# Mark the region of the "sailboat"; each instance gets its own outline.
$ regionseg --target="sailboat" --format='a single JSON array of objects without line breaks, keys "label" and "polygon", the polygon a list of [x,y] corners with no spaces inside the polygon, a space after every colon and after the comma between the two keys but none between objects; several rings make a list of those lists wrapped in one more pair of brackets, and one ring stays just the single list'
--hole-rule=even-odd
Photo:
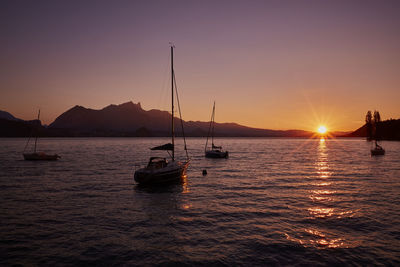
[{"label": "sailboat", "polygon": [[[166,150],[171,157],[170,161],[162,157],[151,157],[146,167],[136,170],[134,174],[134,180],[138,183],[144,185],[150,185],[170,183],[174,182],[181,181],[185,174],[190,162],[187,152],[185,139],[183,130],[182,117],[181,120],[182,132],[184,139],[186,155],[186,161],[175,161],[175,142],[174,119],[174,88],[177,93],[175,75],[174,73],[173,58],[174,45],[171,45],[171,92],[172,96],[171,123],[171,143],[169,143],[151,148],[151,150]],[[179,97],[178,99],[178,107],[179,105]]]},{"label": "sailboat", "polygon": [[[47,161],[58,160],[56,159],[61,158],[59,155],[55,154],[47,154],[43,152],[37,152],[37,144],[38,134],[36,134],[35,138],[34,149],[33,153],[23,153],[23,156],[25,160],[38,161],[38,160]],[[40,110],[39,108],[38,116],[37,120],[41,119],[40,118]],[[30,138],[29,137],[27,144],[25,148],[26,148],[29,142]]]},{"label": "sailboat", "polygon": [[372,150],[371,148],[371,156],[383,155],[385,154],[385,150],[377,143],[377,140],[375,140],[375,146]]},{"label": "sailboat", "polygon": [[[224,151],[222,150],[222,146],[218,146],[214,145],[214,128],[215,120],[214,122],[215,116],[215,100],[214,102],[213,109],[211,117],[210,124],[205,147],[205,157],[210,158],[228,158],[229,154],[228,151]],[[211,132],[211,141],[212,145],[211,146],[211,150],[207,150],[208,142],[208,140],[210,136],[210,130]]]},{"label": "sailboat", "polygon": [[374,114],[374,134],[373,134],[375,142],[375,147],[371,149],[371,156],[376,156],[383,155],[385,154],[385,150],[379,145],[378,144],[378,140],[380,139],[381,133],[380,125],[381,123],[380,115],[378,111],[375,111]]}]

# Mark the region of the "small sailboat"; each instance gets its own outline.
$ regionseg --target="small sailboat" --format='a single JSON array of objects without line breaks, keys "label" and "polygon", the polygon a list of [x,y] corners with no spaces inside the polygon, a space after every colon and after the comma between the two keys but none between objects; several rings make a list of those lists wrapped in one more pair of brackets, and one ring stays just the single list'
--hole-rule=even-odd
[{"label": "small sailboat", "polygon": [[385,154],[385,150],[379,145],[378,144],[376,139],[375,141],[375,146],[372,150],[371,148],[371,156],[385,155],[383,154]]},{"label": "small sailboat", "polygon": [[371,156],[376,156],[383,155],[385,154],[385,150],[379,145],[378,144],[378,140],[382,139],[381,138],[381,129],[380,124],[381,126],[381,120],[380,115],[378,111],[374,111],[373,119],[374,123],[373,132],[373,138],[375,141],[375,146],[372,150],[371,148]]},{"label": "small sailboat", "polygon": [[[34,149],[33,153],[23,153],[23,156],[25,160],[36,161],[50,161],[57,160],[58,158],[62,158],[59,155],[55,154],[47,154],[44,152],[37,152],[37,146],[38,134],[36,134],[35,138]],[[38,119],[36,120],[39,120],[40,116],[40,108],[38,114]],[[29,142],[30,138],[29,137],[27,144],[25,148],[26,148]]]},{"label": "small sailboat", "polygon": [[[174,119],[174,89],[177,90],[173,64],[173,52],[174,46],[171,44],[171,88],[172,98],[171,121],[171,143],[169,143],[151,148],[151,150],[166,150],[171,157],[171,161],[169,161],[165,158],[161,157],[151,157],[146,167],[136,170],[134,174],[134,178],[137,183],[144,185],[152,185],[170,183],[181,181],[186,172],[190,162],[187,152],[185,139],[183,130],[182,117],[181,120],[182,132],[184,139],[186,155],[186,161],[175,161],[175,142]],[[178,107],[179,105],[179,98],[178,100]]]},{"label": "small sailboat", "polygon": [[[222,146],[218,146],[214,145],[214,128],[215,120],[214,122],[215,116],[215,100],[214,102],[213,109],[211,117],[210,124],[205,147],[205,157],[210,158],[228,158],[229,154],[228,151],[224,151],[222,150]],[[211,150],[207,150],[208,144],[208,140],[210,136],[210,130],[211,132]]]}]

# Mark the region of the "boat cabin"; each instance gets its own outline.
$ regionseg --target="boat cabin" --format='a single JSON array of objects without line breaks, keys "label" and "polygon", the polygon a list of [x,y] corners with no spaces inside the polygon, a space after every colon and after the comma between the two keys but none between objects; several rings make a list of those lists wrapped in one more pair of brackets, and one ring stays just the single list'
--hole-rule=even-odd
[{"label": "boat cabin", "polygon": [[166,159],[167,158],[157,157],[151,157],[147,166],[147,169],[159,169],[163,168],[167,166],[168,162]]}]

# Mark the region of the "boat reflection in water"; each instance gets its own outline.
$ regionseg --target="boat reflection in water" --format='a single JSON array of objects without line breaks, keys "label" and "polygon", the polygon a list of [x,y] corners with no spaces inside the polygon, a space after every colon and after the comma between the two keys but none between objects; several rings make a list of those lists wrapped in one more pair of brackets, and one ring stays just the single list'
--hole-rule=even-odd
[{"label": "boat reflection in water", "polygon": [[[142,209],[140,213],[141,218],[139,220],[138,226],[132,233],[135,244],[135,248],[139,253],[150,250],[156,253],[154,260],[171,257],[177,254],[185,254],[185,249],[181,246],[182,240],[181,234],[176,228],[186,219],[181,215],[182,211],[191,206],[183,196],[183,192],[187,190],[187,182],[180,184],[171,184],[160,186],[143,186],[139,184],[135,186],[135,195],[139,205]],[[138,221],[138,217],[134,220]]]},{"label": "boat reflection in water", "polygon": [[[141,216],[141,219],[135,218],[135,220],[140,222],[132,233],[135,244],[135,249],[140,252],[151,250],[157,254],[153,256],[155,261],[165,258],[175,257],[175,255],[183,255],[187,253],[185,246],[180,245],[190,238],[177,229],[188,223],[192,222],[193,218],[191,214],[192,205],[188,196],[190,192],[187,175],[183,175],[180,183],[148,186],[137,184],[135,186],[135,198],[142,210],[137,215]],[[143,233],[140,229],[144,229]]]},{"label": "boat reflection in water", "polygon": [[175,180],[168,183],[152,184],[144,184],[138,183],[134,185],[135,190],[139,193],[143,193],[144,192],[152,194],[153,193],[169,193],[182,194],[186,194],[190,193],[190,188],[188,182],[188,177],[186,173],[181,176],[181,179],[175,179]]}]

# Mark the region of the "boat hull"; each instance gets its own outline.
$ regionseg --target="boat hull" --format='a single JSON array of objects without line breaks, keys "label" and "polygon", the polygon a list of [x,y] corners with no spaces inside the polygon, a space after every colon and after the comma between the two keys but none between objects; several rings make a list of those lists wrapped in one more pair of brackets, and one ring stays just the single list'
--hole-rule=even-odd
[{"label": "boat hull", "polygon": [[383,155],[385,154],[385,150],[383,149],[371,149],[371,156],[376,156]]},{"label": "boat hull", "polygon": [[229,155],[228,151],[223,152],[221,151],[210,150],[205,152],[205,157],[210,158],[228,158],[229,156]]},{"label": "boat hull", "polygon": [[174,183],[182,181],[182,177],[186,174],[186,171],[189,165],[189,161],[184,163],[178,162],[173,164],[173,166],[168,166],[164,168],[154,170],[150,170],[147,168],[143,168],[136,171],[135,170],[134,179],[138,184],[143,185],[150,185],[165,184]]},{"label": "boat hull", "polygon": [[25,160],[34,161],[53,161],[58,160],[59,157],[60,159],[60,156],[56,154],[51,154],[51,155],[41,152],[39,153],[24,153],[23,155]]}]

